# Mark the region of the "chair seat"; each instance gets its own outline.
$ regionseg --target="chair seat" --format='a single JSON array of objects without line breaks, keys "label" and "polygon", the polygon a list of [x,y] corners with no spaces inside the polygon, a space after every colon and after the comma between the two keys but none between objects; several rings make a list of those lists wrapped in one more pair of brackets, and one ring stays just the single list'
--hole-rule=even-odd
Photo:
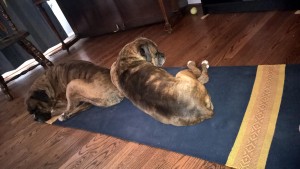
[{"label": "chair seat", "polygon": [[0,50],[1,50],[17,42],[21,39],[26,37],[30,34],[28,32],[24,31],[18,31],[14,33],[0,39]]}]

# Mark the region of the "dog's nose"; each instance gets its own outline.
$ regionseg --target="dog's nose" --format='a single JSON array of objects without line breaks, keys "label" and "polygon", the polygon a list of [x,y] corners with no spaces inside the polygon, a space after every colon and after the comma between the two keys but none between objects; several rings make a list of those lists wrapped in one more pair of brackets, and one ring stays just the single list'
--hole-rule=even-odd
[{"label": "dog's nose", "polygon": [[158,52],[158,54],[160,57],[164,57],[164,53]]}]

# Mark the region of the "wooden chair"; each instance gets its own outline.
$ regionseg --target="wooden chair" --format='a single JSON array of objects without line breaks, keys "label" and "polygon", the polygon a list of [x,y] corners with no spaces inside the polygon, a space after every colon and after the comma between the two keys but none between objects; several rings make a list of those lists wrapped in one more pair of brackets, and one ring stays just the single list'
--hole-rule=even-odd
[{"label": "wooden chair", "polygon": [[13,44],[17,43],[39,63],[35,65],[34,65],[20,73],[16,75],[7,81],[2,77],[2,74],[0,77],[0,86],[2,91],[8,99],[8,100],[12,100],[14,98],[11,94],[7,85],[10,82],[25,74],[29,71],[40,65],[47,69],[48,67],[53,65],[51,61],[50,61],[45,57],[41,51],[40,51],[28,40],[26,38],[29,34],[28,32],[24,31],[19,31],[14,24],[6,12],[1,3],[0,4],[0,12],[1,18],[2,16],[1,22],[7,22],[5,23],[0,23],[2,27],[4,25],[9,25],[9,27],[5,29],[10,30],[8,31],[4,31],[4,32],[8,33],[4,36],[3,35],[3,30],[2,32],[2,36],[0,40],[0,49],[1,51],[7,47]]}]

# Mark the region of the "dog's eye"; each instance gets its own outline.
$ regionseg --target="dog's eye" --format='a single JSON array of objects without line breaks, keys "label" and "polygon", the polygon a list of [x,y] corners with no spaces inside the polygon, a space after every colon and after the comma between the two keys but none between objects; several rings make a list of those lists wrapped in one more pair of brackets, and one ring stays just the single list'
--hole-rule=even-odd
[{"label": "dog's eye", "polygon": [[143,48],[140,48],[140,54],[145,57],[146,56],[145,51]]}]

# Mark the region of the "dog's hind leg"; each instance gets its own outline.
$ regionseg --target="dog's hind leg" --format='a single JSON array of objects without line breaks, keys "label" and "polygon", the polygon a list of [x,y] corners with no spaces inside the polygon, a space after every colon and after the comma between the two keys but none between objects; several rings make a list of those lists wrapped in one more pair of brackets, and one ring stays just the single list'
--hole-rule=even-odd
[{"label": "dog's hind leg", "polygon": [[198,80],[198,78],[199,78],[201,74],[201,70],[197,68],[194,61],[188,61],[187,65],[188,69],[186,69],[179,71],[176,75],[177,78],[190,78]]},{"label": "dog's hind leg", "polygon": [[198,68],[197,67],[194,61],[188,61],[187,66],[196,77],[200,83],[204,84],[208,82],[209,81],[208,70],[209,67],[208,62],[209,61],[205,60],[204,61],[203,60],[201,64],[202,70],[202,71]]},{"label": "dog's hind leg", "polygon": [[84,89],[81,87],[85,85],[83,81],[79,79],[77,79],[72,81],[68,84],[68,85],[66,89],[66,95],[67,103],[66,110],[62,113],[58,119],[61,121],[67,120],[69,118],[78,112],[88,108],[91,104],[87,103],[81,103],[84,102],[86,100],[83,93],[85,93]]},{"label": "dog's hind leg", "polygon": [[188,61],[187,65],[188,69],[185,69],[177,73],[176,76],[178,78],[192,78],[197,80],[202,84],[204,84],[208,82],[209,80],[208,72],[208,68],[209,66],[207,61],[205,60],[201,63],[202,71],[197,67],[194,61]]},{"label": "dog's hind leg", "polygon": [[197,79],[203,84],[204,84],[208,82],[209,80],[208,71],[209,65],[207,60],[203,60],[205,61],[202,61],[201,65],[202,69],[202,72],[199,78]]},{"label": "dog's hind leg", "polygon": [[197,67],[195,62],[193,61],[188,61],[187,64],[187,66],[192,73],[197,77],[195,78],[199,78],[200,77],[202,73],[200,69]]},{"label": "dog's hind leg", "polygon": [[91,104],[90,103],[82,102],[80,103],[78,104],[80,105],[78,105],[73,109],[70,111],[68,111],[64,112],[61,116],[60,114],[59,120],[62,121],[66,120],[70,118],[76,114],[77,113],[85,110],[91,107]]},{"label": "dog's hind leg", "polygon": [[59,120],[63,121],[69,118],[78,112],[85,108],[85,106],[84,105],[77,107],[81,102],[85,102],[87,104],[92,104],[98,106],[102,106],[106,107],[114,105],[118,103],[124,98],[120,96],[118,89],[114,87],[113,83],[109,84],[103,82],[108,79],[111,82],[109,77],[106,79],[99,79],[95,80],[92,82],[88,82],[79,79],[73,80],[68,84],[66,91],[66,96],[68,104],[67,105],[66,111],[60,116]]}]

